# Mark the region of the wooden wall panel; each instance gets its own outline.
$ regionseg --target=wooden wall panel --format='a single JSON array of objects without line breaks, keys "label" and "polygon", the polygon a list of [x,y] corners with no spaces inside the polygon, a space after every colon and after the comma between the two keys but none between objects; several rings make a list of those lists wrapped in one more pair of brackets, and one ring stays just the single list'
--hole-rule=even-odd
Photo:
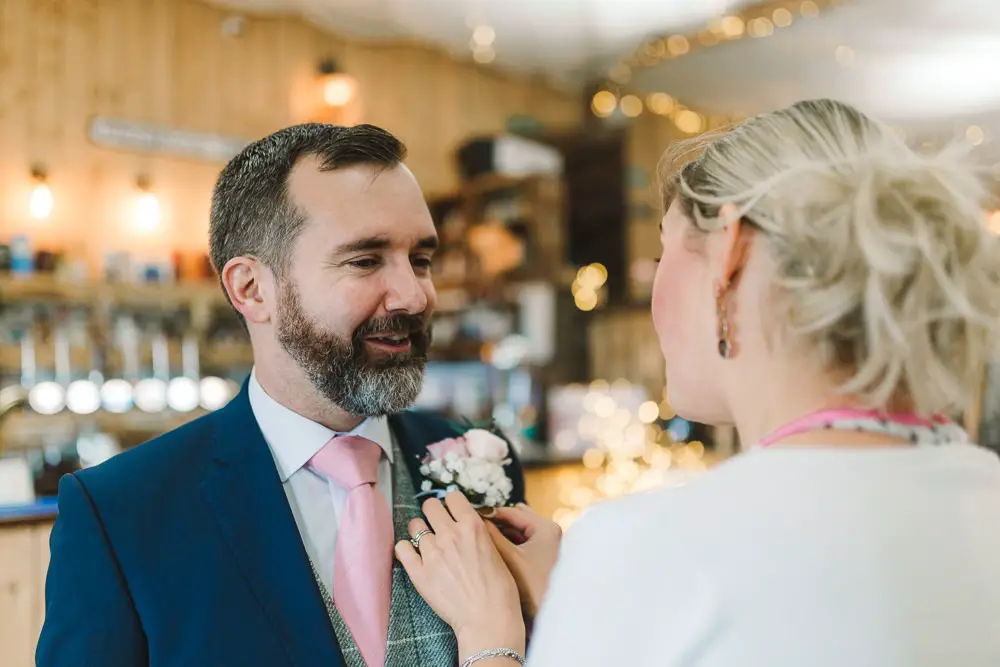
[{"label": "wooden wall panel", "polygon": [[0,663],[6,667],[28,667],[34,663],[33,654],[37,636],[34,632],[37,619],[35,614],[37,597],[32,532],[30,527],[6,528],[0,525]]},{"label": "wooden wall panel", "polygon": [[31,635],[33,647],[36,643],[43,626],[45,614],[45,586],[50,559],[50,542],[52,523],[42,522],[32,527],[32,554],[31,559],[34,564],[32,588],[34,590]]},{"label": "wooden wall panel", "polygon": [[[191,130],[231,134],[251,139],[316,116],[320,94],[314,71],[320,58],[332,55],[359,80],[364,121],[381,125],[398,134],[410,147],[410,165],[428,192],[448,191],[456,185],[452,150],[469,135],[502,131],[510,114],[533,114],[549,127],[566,129],[579,123],[579,106],[576,94],[450,58],[442,52],[409,43],[375,44],[356,42],[333,36],[298,18],[278,16],[249,17],[241,37],[224,36],[220,28],[227,13],[196,0],[1,0],[0,5],[0,239],[28,229],[40,245],[72,247],[96,264],[105,251],[120,249],[162,254],[165,248],[191,250],[205,247],[209,193],[221,165],[98,149],[86,140],[86,124],[94,114]],[[158,231],[139,235],[130,223],[136,176],[148,173],[163,205],[164,221]],[[29,169],[34,161],[46,164],[57,203],[51,220],[41,223],[28,219]]]},{"label": "wooden wall panel", "polygon": [[0,664],[4,667],[30,667],[35,664],[34,652],[44,619],[45,608],[44,591],[49,559],[49,540],[52,524],[47,521],[37,524],[0,524]]}]

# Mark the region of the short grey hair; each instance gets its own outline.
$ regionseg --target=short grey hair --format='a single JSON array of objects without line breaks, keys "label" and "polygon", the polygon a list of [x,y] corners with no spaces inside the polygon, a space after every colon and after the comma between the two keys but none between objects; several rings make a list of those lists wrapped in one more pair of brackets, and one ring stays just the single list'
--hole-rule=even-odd
[{"label": "short grey hair", "polygon": [[365,164],[382,169],[395,167],[405,160],[406,147],[398,138],[382,128],[366,124],[349,127],[318,123],[306,123],[285,128],[250,144],[229,162],[221,173],[213,191],[210,219],[210,255],[213,266],[220,275],[226,264],[235,257],[252,256],[259,259],[280,277],[286,272],[291,248],[305,222],[304,216],[289,199],[287,183],[289,175],[298,161],[307,156],[318,156],[323,171]]}]

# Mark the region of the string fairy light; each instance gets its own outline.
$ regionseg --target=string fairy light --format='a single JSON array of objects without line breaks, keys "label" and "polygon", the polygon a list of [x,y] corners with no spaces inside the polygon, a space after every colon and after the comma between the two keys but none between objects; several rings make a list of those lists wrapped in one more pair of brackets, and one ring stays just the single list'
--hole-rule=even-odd
[{"label": "string fairy light", "polygon": [[644,41],[631,53],[622,58],[608,69],[606,77],[592,99],[592,112],[599,117],[609,117],[617,111],[630,118],[635,118],[645,110],[677,120],[678,114],[682,120],[677,129],[686,134],[694,134],[739,122],[743,118],[738,115],[726,118],[714,117],[709,120],[689,109],[677,109],[667,103],[668,98],[678,105],[666,92],[655,92],[646,97],[645,102],[635,93],[626,89],[636,72],[682,58],[701,51],[744,39],[760,39],[769,37],[802,21],[813,19],[835,6],[844,4],[849,0],[766,0],[754,3],[738,12],[726,12],[710,19],[702,29],[690,34],[671,33],[652,36]]},{"label": "string fairy light", "polygon": [[608,74],[610,80],[620,84],[628,83],[634,71],[651,68],[669,60],[676,60],[704,50],[747,38],[769,37],[779,30],[794,26],[797,21],[813,19],[835,6],[846,4],[847,0],[764,0],[750,5],[739,12],[728,12],[710,19],[703,29],[693,34],[670,34],[653,36],[644,41],[638,48],[611,67]]},{"label": "string fairy light", "polygon": [[608,278],[608,272],[605,266],[599,263],[594,263],[584,266],[579,269],[571,288],[575,304],[579,310],[587,312],[595,309],[601,302],[603,298],[603,290]]},{"label": "string fairy light", "polygon": [[610,89],[600,89],[591,98],[591,109],[595,116],[608,119],[618,111],[627,118],[636,118],[647,110],[652,114],[670,119],[681,133],[694,136],[708,130],[713,130],[729,126],[739,122],[745,118],[742,114],[718,115],[706,115],[691,109],[667,93],[657,92],[647,95],[645,101],[636,93],[627,93],[620,96]]}]

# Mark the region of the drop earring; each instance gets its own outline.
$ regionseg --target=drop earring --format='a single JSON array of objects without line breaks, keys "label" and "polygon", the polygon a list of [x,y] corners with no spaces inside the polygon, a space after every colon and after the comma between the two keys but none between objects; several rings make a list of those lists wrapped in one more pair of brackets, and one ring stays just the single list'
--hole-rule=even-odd
[{"label": "drop earring", "polygon": [[716,290],[717,327],[718,351],[721,357],[728,360],[732,357],[733,349],[732,343],[730,337],[730,331],[728,314],[726,302],[726,289],[720,285]]}]

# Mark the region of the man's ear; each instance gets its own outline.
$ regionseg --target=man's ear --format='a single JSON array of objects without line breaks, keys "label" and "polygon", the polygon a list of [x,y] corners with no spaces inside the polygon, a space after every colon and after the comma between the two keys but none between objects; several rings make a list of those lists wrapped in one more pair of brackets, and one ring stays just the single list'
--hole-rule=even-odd
[{"label": "man's ear", "polygon": [[221,270],[221,281],[234,307],[245,319],[247,323],[264,324],[272,320],[275,302],[273,273],[255,257],[242,256],[231,259]]}]

